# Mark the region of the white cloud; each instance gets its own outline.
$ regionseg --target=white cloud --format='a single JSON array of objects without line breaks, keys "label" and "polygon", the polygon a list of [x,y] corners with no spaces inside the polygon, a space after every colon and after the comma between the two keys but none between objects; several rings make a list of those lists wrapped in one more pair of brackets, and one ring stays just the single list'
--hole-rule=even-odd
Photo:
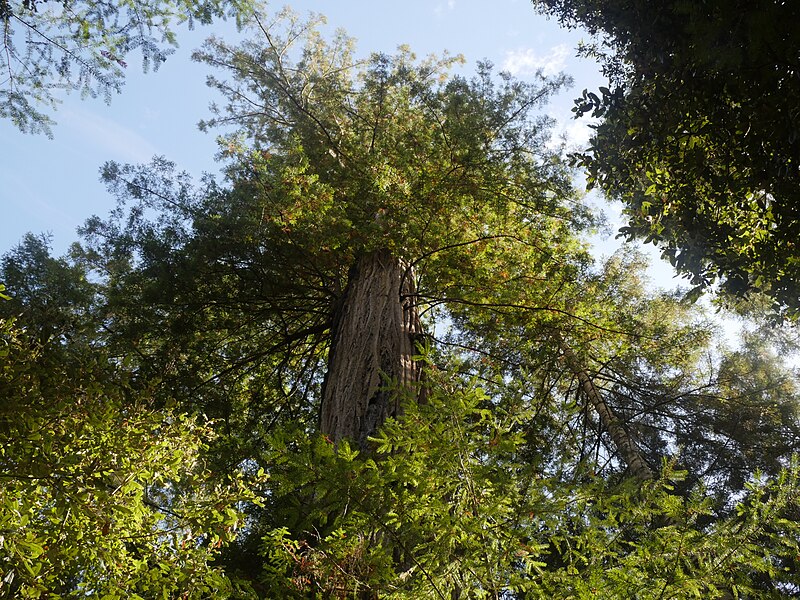
[{"label": "white cloud", "polygon": [[570,120],[564,121],[559,119],[552,131],[552,136],[546,145],[549,149],[554,150],[562,149],[568,152],[581,152],[587,149],[590,137],[593,132],[588,126],[586,119],[574,120]]},{"label": "white cloud", "polygon": [[593,131],[589,126],[588,119],[580,119],[578,120],[573,120],[564,127],[564,133],[566,136],[567,142],[570,147],[575,147],[581,150],[585,149],[588,145],[591,136]]},{"label": "white cloud", "polygon": [[79,109],[75,110],[71,109],[60,113],[58,117],[61,124],[74,130],[87,142],[103,149],[110,159],[121,160],[129,162],[147,162],[155,155],[159,154],[158,150],[147,140],[135,131],[108,118]]},{"label": "white cloud", "polygon": [[545,55],[538,55],[532,48],[522,48],[506,52],[506,56],[502,66],[503,70],[507,71],[514,75],[520,75],[533,74],[540,70],[547,76],[555,75],[564,69],[567,59],[570,55],[570,48],[565,43],[554,47]]},{"label": "white cloud", "polygon": [[438,3],[434,9],[436,16],[440,17],[447,11],[453,11],[456,6],[456,0],[447,0],[446,3]]}]

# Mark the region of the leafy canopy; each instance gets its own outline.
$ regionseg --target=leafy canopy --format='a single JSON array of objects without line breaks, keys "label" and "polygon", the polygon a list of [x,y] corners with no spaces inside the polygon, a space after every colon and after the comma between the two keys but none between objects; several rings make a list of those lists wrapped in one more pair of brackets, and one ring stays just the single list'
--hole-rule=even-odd
[{"label": "leafy canopy", "polygon": [[587,91],[576,102],[575,113],[601,117],[587,152],[576,158],[588,170],[589,182],[625,203],[628,222],[620,234],[657,244],[674,266],[690,277],[698,292],[718,280],[722,291],[738,297],[753,291],[765,292],[774,302],[777,313],[793,317],[800,306],[800,255],[796,246],[799,230],[796,210],[800,185],[800,114],[796,101],[800,88],[795,24],[800,16],[797,3],[780,1],[630,2],[583,0],[534,0],[535,6],[570,27],[585,27],[596,38],[581,50],[599,60],[610,83],[596,93]]}]

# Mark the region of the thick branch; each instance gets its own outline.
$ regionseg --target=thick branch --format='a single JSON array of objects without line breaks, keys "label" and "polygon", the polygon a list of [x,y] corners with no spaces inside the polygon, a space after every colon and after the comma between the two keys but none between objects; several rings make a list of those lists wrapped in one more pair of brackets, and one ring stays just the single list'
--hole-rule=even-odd
[{"label": "thick branch", "polygon": [[653,479],[653,473],[633,440],[621,421],[604,399],[580,360],[572,350],[563,340],[559,338],[558,343],[565,362],[570,370],[578,379],[583,393],[592,405],[597,413],[602,424],[609,433],[618,453],[634,477],[643,481]]}]

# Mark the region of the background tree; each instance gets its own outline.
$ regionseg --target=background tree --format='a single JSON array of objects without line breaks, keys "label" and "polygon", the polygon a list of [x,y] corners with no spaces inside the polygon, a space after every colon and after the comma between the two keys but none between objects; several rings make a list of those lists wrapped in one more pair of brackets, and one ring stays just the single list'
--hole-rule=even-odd
[{"label": "background tree", "polygon": [[568,27],[585,27],[596,39],[580,51],[599,60],[610,83],[596,93],[585,92],[576,102],[576,116],[587,114],[601,118],[587,152],[577,159],[588,170],[589,182],[625,203],[629,224],[620,231],[624,236],[655,242],[675,267],[690,276],[698,291],[718,280],[723,291],[739,296],[757,290],[769,294],[781,314],[794,315],[798,309],[797,194],[800,187],[800,114],[793,99],[800,90],[796,36],[791,25],[800,16],[795,2],[661,2],[656,6],[646,2],[602,2],[591,0],[535,0],[535,6]]},{"label": "background tree", "polygon": [[0,272],[5,285],[13,289],[13,296],[0,304],[0,316],[16,319],[19,327],[23,325],[28,336],[39,341],[43,349],[53,350],[68,340],[78,341],[79,337],[86,343],[96,338],[98,323],[91,317],[95,306],[97,290],[87,279],[88,273],[82,266],[66,258],[58,259],[51,255],[48,237],[27,234],[20,244],[3,255],[0,265]]},{"label": "background tree", "polygon": [[144,70],[157,69],[176,45],[175,26],[185,22],[207,24],[216,18],[235,17],[238,23],[254,5],[247,0],[210,0],[199,2],[164,0],[113,0],[100,2],[79,0],[0,0],[0,24],[3,30],[0,58],[0,117],[8,119],[23,132],[52,134],[53,122],[48,113],[58,104],[57,90],[80,92],[84,96],[102,96],[109,102],[113,93],[121,90],[130,54],[137,49],[141,51]]}]

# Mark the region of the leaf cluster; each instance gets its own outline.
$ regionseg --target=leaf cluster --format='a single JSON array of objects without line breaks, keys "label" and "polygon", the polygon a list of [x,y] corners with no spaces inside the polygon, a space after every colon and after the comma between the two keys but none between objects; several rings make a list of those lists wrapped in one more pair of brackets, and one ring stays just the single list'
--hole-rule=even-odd
[{"label": "leaf cluster", "polygon": [[195,23],[208,24],[215,18],[235,17],[239,24],[253,7],[252,2],[212,0],[193,2],[182,0],[108,0],[104,1],[66,0],[55,2],[31,0],[1,0],[0,5],[0,26],[3,30],[0,58],[0,118],[10,119],[15,126],[25,133],[43,133],[51,137],[54,122],[48,113],[55,110],[60,92],[78,92],[84,97],[102,96],[108,103],[113,93],[121,90],[130,53],[140,50],[144,70],[159,68],[176,44],[175,27],[187,22],[190,27]]},{"label": "leaf cluster", "polygon": [[666,2],[662,3],[569,0],[534,2],[539,9],[558,18],[566,27],[585,27],[595,38],[583,51],[599,60],[610,82],[600,96],[587,91],[576,102],[576,113],[601,117],[587,152],[575,158],[587,170],[590,183],[625,203],[628,222],[620,235],[655,243],[676,268],[690,278],[697,294],[717,281],[724,292],[735,298],[761,291],[771,298],[778,316],[793,316],[797,308],[797,197],[800,157],[800,116],[795,101],[800,83],[795,35],[790,24],[798,18],[797,6],[789,2]]},{"label": "leaf cluster", "polygon": [[226,588],[225,577],[213,564],[221,546],[232,541],[243,522],[238,503],[256,500],[242,478],[226,480],[213,476],[204,464],[207,445],[214,436],[211,425],[176,412],[151,410],[146,393],[134,391],[114,367],[95,353],[82,353],[72,346],[69,360],[60,354],[43,352],[39,344],[8,321],[2,320],[0,380],[0,598],[76,597],[141,598],[178,594],[196,598]]},{"label": "leaf cluster", "polygon": [[703,526],[714,501],[699,491],[684,500],[674,494],[670,480],[679,481],[683,475],[666,464],[663,478],[640,487],[629,482],[613,485],[601,479],[561,479],[549,476],[539,463],[530,461],[526,428],[531,415],[488,408],[488,395],[473,383],[454,383],[450,375],[436,373],[428,404],[408,405],[402,419],[388,421],[374,441],[377,453],[364,457],[344,442],[337,447],[321,437],[305,438],[286,430],[270,438],[270,451],[263,457],[272,476],[269,507],[260,535],[260,551],[265,560],[260,574],[247,573],[253,590],[289,598],[322,595],[347,597],[379,595],[394,598],[607,598],[722,597],[727,589],[759,598],[766,580],[774,589],[795,584],[796,523],[784,517],[796,509],[798,498],[796,465],[773,481],[754,482],[730,519]]}]

